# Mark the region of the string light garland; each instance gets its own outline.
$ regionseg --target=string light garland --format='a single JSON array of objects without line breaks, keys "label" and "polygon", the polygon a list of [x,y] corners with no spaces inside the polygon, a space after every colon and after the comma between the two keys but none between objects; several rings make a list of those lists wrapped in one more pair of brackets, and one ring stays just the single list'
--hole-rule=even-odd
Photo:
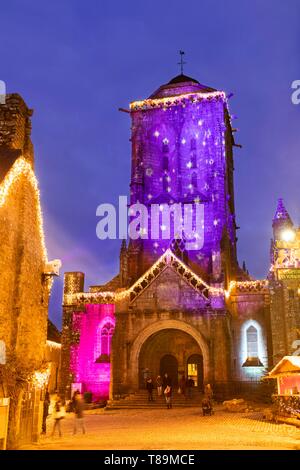
[{"label": "string light garland", "polygon": [[36,387],[41,388],[45,387],[48,384],[50,376],[51,370],[49,365],[46,370],[42,371],[35,371],[32,376],[31,379],[32,384]]},{"label": "string light garland", "polygon": [[184,277],[188,284],[196,290],[200,291],[204,297],[208,298],[208,294],[223,296],[225,293],[224,289],[211,286],[208,284],[183,263],[169,248],[130,288],[115,292],[84,293],[66,294],[64,297],[64,303],[67,305],[71,305],[79,303],[86,303],[90,302],[95,303],[113,303],[130,297],[131,301],[153,282],[157,277],[166,267],[170,266],[177,272]]},{"label": "string light garland", "polygon": [[130,103],[130,109],[131,111],[151,109],[163,107],[164,108],[168,108],[172,106],[180,105],[184,105],[188,103],[188,102],[193,103],[200,102],[204,100],[208,100],[209,101],[214,100],[218,100],[227,101],[226,94],[222,91],[214,91],[216,92],[201,93],[203,92],[195,93],[187,93],[179,95],[172,97],[168,97],[156,99],[147,99]]},{"label": "string light garland", "polygon": [[[36,198],[36,206],[38,227],[42,249],[43,260],[46,264],[48,261],[47,249],[46,249],[41,206],[40,201],[40,193],[37,179],[32,168],[30,164],[24,157],[19,157],[15,162],[0,185],[0,208],[4,206],[9,195],[12,189],[14,184],[19,181],[22,176],[25,176],[34,189],[34,193]],[[52,282],[49,281],[50,288],[51,288]]]},{"label": "string light garland", "polygon": [[253,291],[258,292],[264,291],[264,290],[268,289],[269,285],[269,281],[267,280],[255,280],[253,281],[231,281],[229,285],[229,289],[225,292],[226,298],[229,298],[233,290],[253,292]]},{"label": "string light garland", "polygon": [[48,339],[46,343],[48,347],[49,346],[50,349],[61,349],[61,343],[59,343],[49,340]]}]

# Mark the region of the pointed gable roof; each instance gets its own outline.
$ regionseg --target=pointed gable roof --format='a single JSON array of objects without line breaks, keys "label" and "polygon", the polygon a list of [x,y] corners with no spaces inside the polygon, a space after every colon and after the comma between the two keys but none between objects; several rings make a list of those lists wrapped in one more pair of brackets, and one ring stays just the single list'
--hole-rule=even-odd
[{"label": "pointed gable roof", "polygon": [[209,290],[213,289],[207,284],[180,260],[179,260],[169,248],[151,267],[148,271],[137,280],[130,288],[130,300],[131,302],[137,298],[147,287],[151,285],[153,281],[159,277],[162,272],[169,268],[176,272],[189,286],[193,288],[207,300],[209,300]]},{"label": "pointed gable roof", "polygon": [[287,222],[293,225],[293,223],[288,212],[285,207],[282,198],[279,198],[278,201],[277,208],[273,219],[273,223],[280,221]]},{"label": "pointed gable roof", "polygon": [[295,373],[300,374],[300,357],[298,356],[284,356],[276,366],[269,372],[268,376],[271,377],[277,377],[281,375],[286,375],[293,374]]}]

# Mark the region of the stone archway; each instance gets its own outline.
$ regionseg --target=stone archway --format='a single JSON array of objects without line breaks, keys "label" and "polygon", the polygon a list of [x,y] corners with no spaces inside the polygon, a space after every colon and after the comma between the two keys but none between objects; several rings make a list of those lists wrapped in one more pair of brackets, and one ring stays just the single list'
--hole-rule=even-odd
[{"label": "stone archway", "polygon": [[[148,340],[162,332],[169,330],[176,330],[189,336],[199,348],[199,353],[201,353],[203,357],[203,372],[204,380],[207,381],[209,377],[209,348],[207,342],[199,331],[194,327],[187,323],[177,320],[160,320],[148,326],[141,331],[133,343],[130,355],[130,368],[128,371],[128,379],[133,389],[139,388],[141,383],[141,371],[140,356]],[[158,373],[153,370],[153,374]],[[145,363],[143,364],[148,366],[149,366]]]}]

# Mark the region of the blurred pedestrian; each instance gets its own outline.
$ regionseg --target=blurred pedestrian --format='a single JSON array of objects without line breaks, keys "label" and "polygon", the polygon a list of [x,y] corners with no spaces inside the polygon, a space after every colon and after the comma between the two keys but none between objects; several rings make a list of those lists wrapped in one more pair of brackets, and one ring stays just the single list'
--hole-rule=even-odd
[{"label": "blurred pedestrian", "polygon": [[52,436],[54,436],[56,428],[58,429],[59,434],[60,438],[62,436],[61,427],[61,421],[64,417],[64,411],[61,399],[60,399],[59,395],[56,395],[52,413],[52,416],[54,420],[54,423],[52,432]]},{"label": "blurred pedestrian", "polygon": [[163,383],[160,375],[158,375],[156,380],[157,394],[158,396],[162,396],[162,387]]},{"label": "blurred pedestrian", "polygon": [[46,421],[49,414],[50,398],[50,396],[48,390],[46,390],[45,395],[43,406],[43,411],[42,430],[42,434],[46,434]]},{"label": "blurred pedestrian", "polygon": [[206,384],[204,392],[205,397],[210,401],[212,400],[213,396],[213,391],[211,386],[208,382],[208,384]]},{"label": "blurred pedestrian", "polygon": [[82,396],[79,392],[75,394],[74,401],[74,411],[75,415],[74,420],[74,427],[73,434],[77,434],[77,425],[80,425],[83,435],[86,432],[84,424],[84,401]]},{"label": "blurred pedestrian", "polygon": [[148,401],[150,402],[154,401],[153,397],[153,393],[154,385],[151,377],[150,377],[147,379],[146,386],[148,393]]}]

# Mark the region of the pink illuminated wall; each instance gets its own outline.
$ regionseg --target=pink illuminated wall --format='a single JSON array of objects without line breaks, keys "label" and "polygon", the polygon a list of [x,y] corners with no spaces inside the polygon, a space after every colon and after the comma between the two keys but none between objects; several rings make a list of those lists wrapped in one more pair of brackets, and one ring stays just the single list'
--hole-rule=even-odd
[{"label": "pink illuminated wall", "polygon": [[74,382],[82,384],[82,392],[89,391],[93,393],[93,401],[100,399],[105,399],[109,397],[110,374],[110,357],[111,341],[115,325],[115,305],[109,304],[87,304],[84,312],[73,312],[73,344],[71,348],[71,371],[74,376]]}]

